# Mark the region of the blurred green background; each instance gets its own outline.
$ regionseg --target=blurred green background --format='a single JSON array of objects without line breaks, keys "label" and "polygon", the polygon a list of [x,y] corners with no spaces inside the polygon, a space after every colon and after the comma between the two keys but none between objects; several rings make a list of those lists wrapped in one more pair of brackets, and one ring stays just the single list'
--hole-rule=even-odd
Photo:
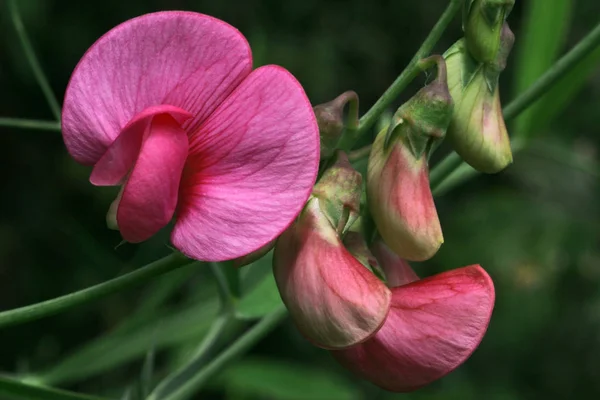
[{"label": "blurred green background", "polygon": [[[241,400],[334,399],[588,399],[600,397],[600,219],[598,151],[600,140],[600,51],[596,51],[531,111],[509,125],[511,134],[531,138],[528,149],[516,155],[514,164],[496,176],[480,176],[438,197],[437,202],[446,242],[434,259],[417,267],[421,276],[478,262],[488,270],[496,285],[497,301],[490,328],[479,349],[461,368],[429,387],[408,395],[388,394],[347,374],[325,351],[313,347],[300,336],[288,320],[212,381],[196,398]],[[210,14],[237,26],[251,43],[256,65],[275,63],[286,67],[301,81],[314,105],[326,101],[351,88],[359,93],[363,114],[403,69],[441,13],[446,0],[414,1],[139,0],[91,2],[60,0],[18,0],[23,22],[55,94],[61,99],[71,71],[86,49],[104,32],[133,16],[158,10],[183,9]],[[89,168],[80,167],[67,155],[59,133],[0,127],[2,194],[0,198],[0,311],[32,303],[84,288],[131,270],[168,253],[166,232],[141,245],[121,245],[118,233],[105,229],[105,214],[117,191],[111,188],[97,188],[88,183]],[[195,265],[165,276],[143,287],[50,318],[0,330],[0,370],[72,390],[112,396],[131,390],[133,400],[141,385],[152,385],[183,361],[203,337],[216,312],[215,286],[208,267]],[[518,39],[500,84],[504,103],[515,97],[599,21],[600,3],[596,0],[518,0],[509,22]],[[28,64],[4,3],[0,1],[0,116],[50,120],[52,116]],[[441,53],[462,35],[458,17],[435,49]],[[268,260],[245,269],[247,287],[269,271]],[[224,345],[248,325],[242,323],[222,339]],[[420,78],[402,95],[405,100],[425,81]],[[152,380],[139,379],[150,364],[155,369]]]}]

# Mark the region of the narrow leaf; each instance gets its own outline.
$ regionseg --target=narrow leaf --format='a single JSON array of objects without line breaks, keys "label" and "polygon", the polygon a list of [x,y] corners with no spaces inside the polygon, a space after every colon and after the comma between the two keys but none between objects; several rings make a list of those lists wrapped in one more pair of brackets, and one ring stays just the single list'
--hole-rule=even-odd
[{"label": "narrow leaf", "polygon": [[[550,8],[547,0],[528,0],[523,25],[515,46],[516,55],[515,94],[520,93],[529,87],[540,76],[553,65],[563,47],[570,25],[573,0],[553,0]],[[540,104],[538,103],[525,112],[516,121],[516,131],[521,135],[529,135],[539,118],[538,114],[541,108]]]},{"label": "narrow leaf", "polygon": [[4,376],[0,376],[0,398],[8,400],[82,400],[106,400],[99,397],[92,396],[58,389],[31,385]]},{"label": "narrow leaf", "polygon": [[236,310],[236,317],[247,320],[260,318],[272,312],[283,304],[275,282],[273,274],[267,274],[260,283],[253,288],[247,295],[245,295],[237,305]]}]

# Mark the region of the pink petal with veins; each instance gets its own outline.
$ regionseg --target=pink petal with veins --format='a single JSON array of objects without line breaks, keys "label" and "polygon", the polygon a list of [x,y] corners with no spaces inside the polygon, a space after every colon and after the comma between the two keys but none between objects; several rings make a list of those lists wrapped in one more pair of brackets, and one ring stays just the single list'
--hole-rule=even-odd
[{"label": "pink petal with veins", "polygon": [[194,132],[203,122],[251,71],[252,60],[248,43],[238,30],[220,20],[199,13],[176,11],[169,11],[143,15],[123,23],[102,36],[85,54],[75,69],[66,91],[62,116],[63,137],[69,152],[79,163],[92,166],[100,159],[128,122],[148,107],[163,105],[175,106],[195,115],[183,126],[188,133]]},{"label": "pink petal with veins", "polygon": [[121,183],[134,164],[139,152],[144,134],[148,129],[154,116],[161,114],[168,114],[181,124],[193,116],[186,111],[175,107],[166,105],[149,107],[135,116],[125,127],[120,134],[95,165],[90,178],[91,183],[98,186],[111,186]]},{"label": "pink petal with veins", "polygon": [[176,247],[189,257],[210,261],[217,261],[237,258],[256,250],[274,239],[288,227],[303,207],[315,182],[319,158],[319,136],[317,124],[310,104],[301,86],[289,72],[277,66],[266,66],[253,71],[190,138],[190,153],[182,181],[176,222],[171,238]]},{"label": "pink petal with veins", "polygon": [[276,282],[281,296],[300,332],[316,346],[331,349],[340,349],[365,341],[379,329],[385,320],[390,306],[391,292],[373,273],[357,261],[343,245],[335,230],[320,208],[318,198],[311,198],[299,217],[298,222],[281,235],[276,244],[273,263]]},{"label": "pink petal with veins", "polygon": [[389,248],[381,239],[377,239],[371,246],[371,250],[373,254],[378,261],[385,274],[386,282],[389,287],[395,287],[404,285],[419,280],[418,276],[406,260],[402,259]]},{"label": "pink petal with veins", "polygon": [[122,196],[117,209],[117,222],[122,235],[125,240],[134,243],[146,240],[167,224],[172,219],[177,203],[179,186],[183,169],[188,152],[188,137],[177,121],[170,114],[160,114],[153,118],[144,139],[136,162],[124,188]]},{"label": "pink petal with veins", "polygon": [[346,367],[358,375],[387,390],[398,392],[408,392],[426,385],[446,375],[463,363],[479,345],[487,329],[494,304],[494,290],[492,280],[478,264],[446,272],[393,289],[391,309],[383,327],[370,340],[351,348],[332,352],[335,358]]}]

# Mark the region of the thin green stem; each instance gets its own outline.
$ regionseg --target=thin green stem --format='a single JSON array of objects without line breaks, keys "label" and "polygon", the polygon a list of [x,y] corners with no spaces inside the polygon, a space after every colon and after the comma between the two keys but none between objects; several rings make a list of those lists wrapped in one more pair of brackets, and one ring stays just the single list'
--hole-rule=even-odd
[{"label": "thin green stem", "polygon": [[0,376],[0,398],[4,399],[23,400],[105,400],[107,399],[94,396],[67,391],[53,388],[32,385],[9,378],[4,376]]},{"label": "thin green stem", "polygon": [[147,398],[147,400],[154,400],[167,399],[177,392],[207,363],[209,358],[213,353],[221,338],[234,317],[232,312],[227,312],[219,316],[214,322],[192,357],[186,364],[163,379]]},{"label": "thin green stem", "polygon": [[28,37],[18,11],[15,0],[9,0],[8,4],[10,9],[12,20],[27,58],[37,81],[40,86],[52,112],[57,121],[60,121],[61,117],[61,110],[58,102],[38,61]]},{"label": "thin green stem", "polygon": [[370,144],[355,150],[348,153],[348,160],[352,162],[360,160],[369,156],[372,146],[371,144]]},{"label": "thin green stem", "polygon": [[524,92],[504,108],[503,112],[505,120],[509,120],[517,116],[529,107],[553,86],[556,82],[562,78],[585,57],[600,45],[600,23],[598,23],[592,31],[566,54],[557,61],[552,67]]},{"label": "thin green stem", "polygon": [[174,253],[129,273],[124,275],[88,288],[56,298],[16,309],[0,312],[0,328],[16,325],[56,314],[93,301],[123,290],[131,288],[151,279],[180,267],[191,261],[179,253]]},{"label": "thin green stem", "polygon": [[[576,65],[591,52],[600,45],[600,22],[591,32],[557,62],[533,84],[503,109],[503,114],[506,121],[513,119],[533,104]],[[451,153],[434,167],[431,171],[430,178],[432,189],[435,190],[440,186],[444,185],[444,192],[450,189],[445,181],[452,175],[460,169],[461,173],[472,177],[474,174],[471,170],[462,167],[464,163],[456,153]],[[514,154],[526,147],[526,143],[520,140],[517,144],[512,144]],[[452,187],[465,180],[457,176],[453,176],[451,181],[455,182]]]},{"label": "thin green stem", "polygon": [[15,118],[10,118],[0,117],[0,126],[24,129],[35,129],[40,130],[61,131],[61,126],[59,122],[50,121],[34,120]]},{"label": "thin green stem", "polygon": [[358,128],[355,130],[348,129],[338,144],[338,148],[348,152],[351,149],[358,138],[374,125],[379,117],[420,72],[419,61],[430,53],[451,21],[462,6],[463,0],[451,0],[446,9],[421,46],[415,54],[407,66],[390,86],[367,112],[360,119]]},{"label": "thin green stem", "polygon": [[176,392],[171,393],[168,397],[161,398],[161,400],[184,400],[189,398],[201,388],[209,379],[222,370],[225,365],[240,356],[247,351],[281,322],[287,314],[286,308],[282,305],[262,319],[248,331],[234,342],[231,346],[226,349],[192,377],[178,388]]}]

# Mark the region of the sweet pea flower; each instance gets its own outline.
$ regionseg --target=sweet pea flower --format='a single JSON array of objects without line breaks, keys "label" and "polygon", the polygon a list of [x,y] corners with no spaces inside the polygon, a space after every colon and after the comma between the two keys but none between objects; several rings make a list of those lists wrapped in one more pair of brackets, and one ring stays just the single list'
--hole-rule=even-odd
[{"label": "sweet pea flower", "polygon": [[286,229],[303,207],[315,182],[319,158],[319,132],[312,108],[301,86],[293,76],[283,68],[271,65],[252,70],[252,57],[248,43],[240,32],[223,21],[193,12],[170,11],[144,15],[125,22],[106,33],[86,52],[74,70],[66,92],[62,116],[63,137],[68,151],[77,162],[93,167],[90,180],[96,186],[123,186],[112,208],[114,212],[113,220],[126,241],[135,243],[145,241],[175,218],[170,240],[183,253],[193,258],[210,261],[219,261],[243,256],[264,246]]},{"label": "sweet pea flower", "polygon": [[386,390],[397,392],[409,392],[424,386],[448,374],[462,364],[479,345],[488,327],[495,299],[493,283],[487,273],[477,264],[448,271],[420,280],[407,262],[401,259],[379,240],[371,248],[385,275],[392,294],[390,309],[385,322],[376,334],[363,343],[344,349],[331,352],[335,359],[348,369]]}]

